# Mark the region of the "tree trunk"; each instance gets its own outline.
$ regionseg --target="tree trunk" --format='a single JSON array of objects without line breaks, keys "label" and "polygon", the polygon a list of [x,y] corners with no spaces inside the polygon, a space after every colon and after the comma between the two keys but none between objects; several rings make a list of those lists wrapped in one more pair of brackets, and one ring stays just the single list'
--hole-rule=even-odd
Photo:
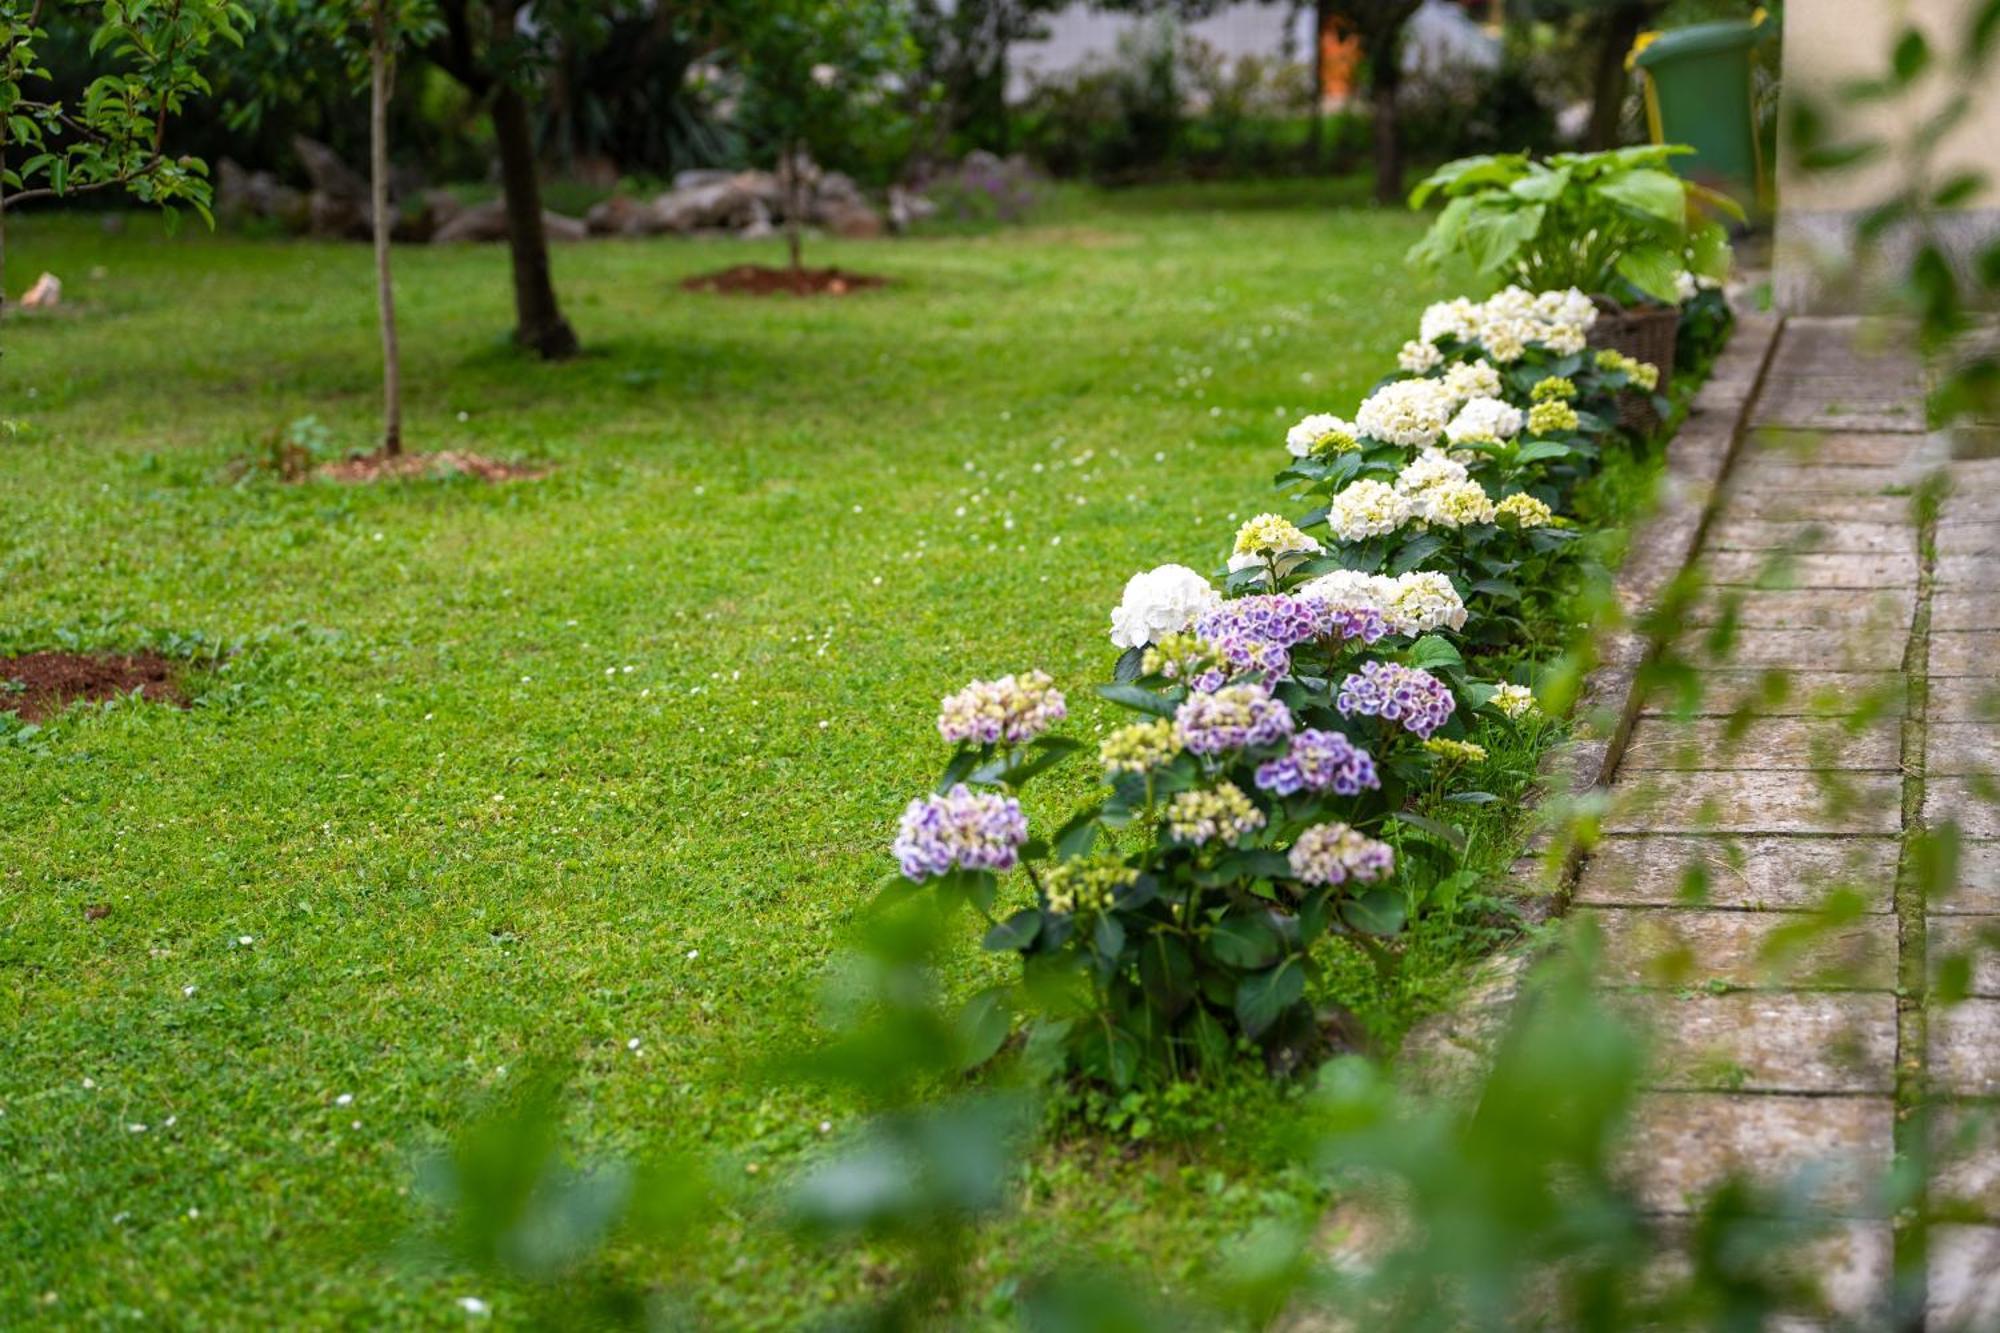
[{"label": "tree trunk", "polygon": [[392,225],[389,184],[388,109],[393,74],[386,0],[375,0],[372,18],[371,49],[371,195],[378,304],[383,362],[383,426],[382,451],[392,457],[402,452],[400,367],[390,250]]},{"label": "tree trunk", "polygon": [[1591,150],[1605,150],[1617,146],[1628,79],[1623,61],[1648,17],[1648,8],[1642,4],[1620,4],[1604,15],[1593,81],[1593,100],[1585,147]]},{"label": "tree trunk", "polygon": [[1392,38],[1379,43],[1380,49],[1369,51],[1372,135],[1375,173],[1375,198],[1385,206],[1400,206],[1404,203],[1402,146],[1398,118],[1398,96],[1402,74],[1400,69],[1398,43]]},{"label": "tree trunk", "polygon": [[802,273],[803,187],[802,149],[795,141],[788,146],[786,224],[786,231],[791,270],[795,274]]},{"label": "tree trunk", "polygon": [[1326,64],[1325,53],[1325,38],[1330,15],[1330,0],[1314,0],[1312,33],[1311,84],[1308,102],[1309,128],[1307,146],[1310,172],[1317,172],[1323,159],[1324,149],[1324,107]]},{"label": "tree trunk", "polygon": [[[503,80],[494,85],[491,115],[499,155],[508,226],[517,319],[514,340],[548,360],[567,359],[579,351],[576,335],[562,315],[552,283],[535,154],[526,102],[518,89]],[[509,6],[495,5],[496,36],[504,40],[512,36]]]}]

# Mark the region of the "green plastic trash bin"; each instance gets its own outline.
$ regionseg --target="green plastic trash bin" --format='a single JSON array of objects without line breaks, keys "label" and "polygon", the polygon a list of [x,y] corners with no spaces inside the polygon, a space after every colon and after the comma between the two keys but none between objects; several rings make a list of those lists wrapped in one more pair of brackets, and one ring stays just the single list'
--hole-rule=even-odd
[{"label": "green plastic trash bin", "polygon": [[1693,156],[1679,160],[1678,169],[1690,178],[1728,193],[1749,208],[1761,208],[1768,194],[1757,121],[1752,52],[1767,30],[1761,14],[1751,20],[1713,22],[1642,36],[1630,59],[1641,75],[1649,129],[1655,143],[1684,143],[1696,149]]}]

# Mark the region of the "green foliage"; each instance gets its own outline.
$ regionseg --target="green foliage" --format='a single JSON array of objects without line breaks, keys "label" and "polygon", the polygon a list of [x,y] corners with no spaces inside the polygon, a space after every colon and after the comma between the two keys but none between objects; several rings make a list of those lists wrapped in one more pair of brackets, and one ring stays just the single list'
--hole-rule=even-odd
[{"label": "green foliage", "polygon": [[[211,191],[203,162],[167,151],[166,127],[193,99],[210,91],[201,65],[216,41],[240,47],[252,16],[233,0],[0,0],[0,140],[10,151],[0,169],[0,203],[118,188],[151,205],[189,204],[207,220]],[[109,67],[88,82],[78,100],[68,103],[33,95],[35,86],[50,77],[37,52],[47,33],[42,20],[50,3],[95,16],[88,54]]]},{"label": "green foliage", "polygon": [[1624,282],[1661,304],[1676,304],[1675,278],[1684,268],[1716,278],[1726,277],[1726,232],[1709,211],[1741,218],[1741,209],[1725,196],[1676,176],[1669,168],[1674,155],[1693,151],[1678,145],[1653,145],[1591,154],[1558,154],[1541,161],[1519,153],[1466,157],[1442,166],[1411,192],[1410,205],[1418,209],[1435,196],[1447,201],[1424,239],[1409,252],[1411,262],[1432,269],[1461,258],[1494,284],[1514,283],[1534,292],[1574,287],[1591,294],[1611,294]]},{"label": "green foliage", "polygon": [[773,153],[787,156],[803,150],[820,163],[833,166],[865,165],[906,151],[911,108],[900,90],[902,81],[915,70],[918,54],[900,5],[887,0],[750,0],[734,6],[726,20],[727,44],[747,85],[740,114],[749,140]]}]

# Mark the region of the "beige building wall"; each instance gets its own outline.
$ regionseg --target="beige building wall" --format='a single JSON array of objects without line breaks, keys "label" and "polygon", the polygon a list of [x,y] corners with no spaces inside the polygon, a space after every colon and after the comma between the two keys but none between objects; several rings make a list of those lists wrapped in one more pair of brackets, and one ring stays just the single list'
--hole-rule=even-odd
[{"label": "beige building wall", "polygon": [[[1857,302],[1871,282],[1889,274],[1909,251],[1909,236],[1891,237],[1876,254],[1853,254],[1852,228],[1856,217],[1910,185],[1913,157],[1907,148],[1919,123],[1956,96],[1968,97],[1967,113],[1933,158],[1931,185],[1964,168],[1982,171],[1990,178],[1986,188],[1941,225],[1955,253],[1967,253],[1982,240],[2000,236],[2000,59],[1992,60],[1980,78],[1968,81],[1958,75],[1963,39],[1977,0],[1791,0],[1785,5],[1782,56],[1784,111],[1780,121],[1776,294],[1781,308],[1796,310]],[[1884,139],[1892,150],[1878,161],[1836,172],[1803,170],[1787,132],[1792,105],[1803,98],[1824,111],[1833,143],[1868,137]],[[1926,33],[1934,64],[1913,94],[1884,103],[1843,103],[1836,94],[1844,84],[1882,76],[1889,68],[1892,49],[1906,22]]]}]

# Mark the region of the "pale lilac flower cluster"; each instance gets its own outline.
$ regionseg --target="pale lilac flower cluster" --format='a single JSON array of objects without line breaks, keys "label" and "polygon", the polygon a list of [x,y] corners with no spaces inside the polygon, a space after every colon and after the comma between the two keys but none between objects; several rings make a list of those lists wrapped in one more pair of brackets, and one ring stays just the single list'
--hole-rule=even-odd
[{"label": "pale lilac flower cluster", "polygon": [[1288,709],[1263,683],[1247,682],[1222,687],[1211,693],[1192,693],[1179,707],[1173,720],[1182,748],[1199,755],[1213,755],[1232,750],[1274,744],[1292,734],[1293,720]]},{"label": "pale lilac flower cluster", "polygon": [[945,741],[1020,744],[1036,737],[1067,716],[1066,700],[1046,673],[1036,669],[1017,677],[1010,674],[992,681],[973,681],[958,693],[943,698],[936,726]]},{"label": "pale lilac flower cluster", "polygon": [[955,866],[967,870],[1006,871],[1015,867],[1020,846],[1028,837],[1027,820],[1017,799],[995,793],[975,793],[960,783],[944,795],[913,800],[905,810],[892,850],[905,876],[915,882],[946,873]]},{"label": "pale lilac flower cluster", "polygon": [[1331,886],[1349,882],[1370,883],[1382,881],[1394,871],[1394,851],[1388,844],[1367,837],[1343,822],[1312,826],[1304,831],[1289,852],[1288,859],[1294,876],[1304,883]]},{"label": "pale lilac flower cluster", "polygon": [[[1360,639],[1371,644],[1388,632],[1388,625],[1380,613],[1363,609],[1336,609],[1319,597],[1286,594],[1259,594],[1227,601],[1198,619],[1195,633],[1233,673],[1261,671],[1274,680],[1290,673],[1290,649],[1298,644],[1324,638]],[[1204,687],[1210,689],[1221,682],[1219,677]]]},{"label": "pale lilac flower cluster", "polygon": [[1258,788],[1288,796],[1301,790],[1349,796],[1380,786],[1372,756],[1338,732],[1307,730],[1296,733],[1285,756],[1259,764],[1254,777]]},{"label": "pale lilac flower cluster", "polygon": [[1447,684],[1427,671],[1398,664],[1370,661],[1342,682],[1335,705],[1342,716],[1366,715],[1400,723],[1407,730],[1425,739],[1448,720],[1455,708],[1455,700]]}]

